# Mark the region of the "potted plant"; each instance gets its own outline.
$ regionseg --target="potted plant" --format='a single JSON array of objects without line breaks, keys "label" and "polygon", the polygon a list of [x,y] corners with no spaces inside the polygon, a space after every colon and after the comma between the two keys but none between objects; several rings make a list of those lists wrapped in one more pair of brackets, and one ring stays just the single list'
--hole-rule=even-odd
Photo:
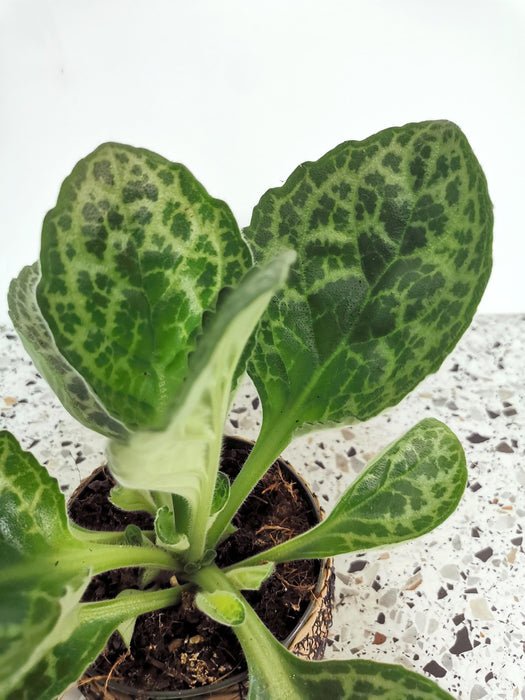
[{"label": "potted plant", "polygon": [[[0,555],[0,686],[4,699],[54,698],[75,681],[103,648],[110,634],[145,612],[178,604],[186,594],[203,613],[234,630],[249,665],[249,699],[451,697],[428,679],[403,668],[363,660],[309,661],[295,657],[273,638],[240,591],[258,588],[279,562],[324,557],[397,543],[429,532],[454,512],[467,480],[462,445],[445,425],[429,417],[382,451],[348,489],[324,521],[300,535],[223,569],[215,564],[217,546],[231,535],[233,515],[293,438],[308,431],[366,420],[397,402],[440,365],[469,324],[486,285],[491,269],[492,210],[484,175],[463,133],[452,122],[434,121],[387,129],[360,142],[344,142],[317,161],[301,164],[282,187],[269,190],[255,207],[251,223],[241,234],[227,204],[211,197],[185,167],[142,149],[109,142],[79,162],[62,185],[56,207],[44,217],[40,260],[13,281],[9,295],[11,319],[36,366],[74,417],[108,438],[108,466],[117,483],[111,499],[122,509],[149,511],[154,523],[152,531],[96,532],[71,523],[57,482],[5,430],[0,436]],[[252,377],[263,407],[263,423],[254,447],[233,484],[219,469],[223,428],[232,395],[245,370]],[[160,571],[168,572],[170,585],[126,592],[109,601],[81,602],[93,574],[134,565],[143,568],[150,583]]]}]

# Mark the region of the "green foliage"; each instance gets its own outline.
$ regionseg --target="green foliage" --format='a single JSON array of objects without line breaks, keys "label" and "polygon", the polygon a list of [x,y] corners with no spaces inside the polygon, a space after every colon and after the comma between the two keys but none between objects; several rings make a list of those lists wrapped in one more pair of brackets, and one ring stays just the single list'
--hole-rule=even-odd
[{"label": "green foliage", "polygon": [[[323,523],[291,541],[221,571],[213,564],[217,542],[231,534],[233,516],[256,484],[294,435],[319,427],[365,420],[398,401],[428,373],[436,370],[470,322],[491,270],[492,210],[483,173],[462,132],[450,122],[426,122],[386,130],[363,141],[343,143],[316,162],[301,165],[281,188],[269,190],[256,206],[244,240],[227,204],[211,197],[186,168],[149,151],[113,143],[104,144],[78,163],[63,183],[56,205],[44,219],[40,261],[22,271],[8,292],[11,317],[30,355],[65,407],[84,425],[109,437],[109,468],[118,481],[111,500],[124,510],[148,510],[154,517],[154,530],[145,532],[132,525],[123,533],[95,532],[69,524],[58,483],[7,433],[0,434],[0,696],[11,700],[55,697],[82,673],[115,628],[129,638],[136,615],[177,602],[185,589],[194,593],[196,605],[213,619],[233,627],[243,647],[250,671],[249,700],[382,697],[444,700],[450,697],[430,681],[402,668],[359,660],[310,663],[293,657],[269,634],[239,591],[259,588],[278,562],[303,557],[319,557],[387,545],[424,534],[441,523],[455,509],[466,482],[465,456],[455,436],[441,422],[425,419],[379,455],[349,488]],[[258,441],[233,484],[219,470],[223,428],[234,389],[247,367],[263,403],[263,423]],[[93,573],[126,566],[142,566],[144,591],[128,591],[103,604],[79,602]],[[156,575],[168,569],[176,587],[157,590]]]},{"label": "green foliage", "polygon": [[110,414],[130,428],[160,426],[165,422],[165,410],[186,377],[188,357],[201,330],[204,312],[214,309],[221,289],[238,282],[252,261],[228,205],[211,197],[185,167],[146,150],[107,142],[77,164],[63,184],[55,208],[46,215],[42,231],[41,278],[37,287],[38,304],[60,351],[90,385]]},{"label": "green foliage", "polygon": [[[217,502],[221,480],[217,481],[217,469],[220,459],[223,427],[226,419],[235,372],[245,346],[271,298],[284,282],[293,254],[284,253],[262,268],[254,267],[226,298],[209,324],[190,361],[186,381],[175,404],[169,423],[163,431],[138,431],[131,435],[127,442],[111,441],[109,448],[110,467],[118,482],[130,489],[149,489],[182,497],[189,505],[190,528],[188,546],[188,557],[198,562],[205,554],[207,529],[211,518],[223,507],[228,494],[224,492],[220,509]],[[173,524],[173,532],[169,539],[159,537],[163,544],[176,545],[179,550],[183,540],[173,539],[180,530]],[[163,521],[170,515],[164,510]],[[170,504],[166,509],[173,511]]]},{"label": "green foliage", "polygon": [[73,416],[87,427],[103,434],[108,437],[125,437],[127,431],[122,424],[111,416],[100,402],[89,385],[79,373],[58,350],[54,339],[36,301],[36,286],[40,278],[40,267],[39,262],[23,268],[18,277],[11,282],[8,295],[9,313],[26,350],[33,360],[38,370],[52,388],[63,405]]},{"label": "green foliage", "polygon": [[[244,619],[233,628],[242,646],[248,663],[250,678],[248,700],[318,700],[322,698],[333,698],[339,700],[369,700],[376,697],[385,700],[451,700],[451,696],[430,680],[400,666],[373,662],[359,659],[338,661],[308,661],[296,657],[281,645],[270,633],[248,604],[244,601]],[[229,588],[233,599],[242,596],[216,571],[210,570],[201,574],[201,580],[213,580],[216,586],[223,584]]]},{"label": "green foliage", "polygon": [[454,434],[442,422],[429,418],[420,422],[371,461],[363,473],[346,491],[326,519],[314,528],[251,559],[252,562],[267,560],[275,562],[331,556],[393,544],[418,537],[434,529],[454,512],[464,491],[467,479],[467,471],[463,448]]},{"label": "green foliage", "polygon": [[367,419],[396,403],[429,373],[437,370],[469,324],[486,285],[491,267],[492,210],[484,175],[464,135],[453,123],[436,121],[388,129],[360,142],[344,142],[315,162],[304,163],[296,169],[282,187],[269,190],[254,209],[251,225],[244,231],[258,262],[270,259],[284,247],[296,250],[298,257],[286,288],[272,303],[258,333],[249,371],[261,398],[265,420],[271,424],[288,420],[291,430],[310,430],[312,425],[338,424]]},{"label": "green foliage", "polygon": [[[68,528],[64,498],[57,483],[30,453],[24,452],[14,437],[3,430],[0,434],[0,612],[0,697],[10,700],[53,698],[78,678],[88,664],[102,649],[112,631],[124,620],[137,614],[137,605],[115,608],[107,605],[104,614],[95,621],[85,613],[90,610],[96,613],[97,607],[87,608],[79,602],[94,573],[119,566],[148,562],[148,557],[135,556],[137,549],[87,543],[75,539]],[[152,561],[165,565],[171,563],[154,551]],[[146,605],[147,610],[155,609],[161,601],[155,599],[153,607]],[[144,611],[143,603],[138,610]]]},{"label": "green foliage", "polygon": [[273,562],[268,562],[256,565],[238,566],[229,571],[225,572],[228,579],[234,587],[240,590],[258,590],[264,581],[273,573],[275,568]]},{"label": "green foliage", "polygon": [[240,596],[234,594],[228,591],[223,591],[219,589],[211,592],[205,592],[199,591],[195,597],[195,604],[200,610],[219,623],[228,626],[235,627],[243,623],[245,618],[245,606]]}]

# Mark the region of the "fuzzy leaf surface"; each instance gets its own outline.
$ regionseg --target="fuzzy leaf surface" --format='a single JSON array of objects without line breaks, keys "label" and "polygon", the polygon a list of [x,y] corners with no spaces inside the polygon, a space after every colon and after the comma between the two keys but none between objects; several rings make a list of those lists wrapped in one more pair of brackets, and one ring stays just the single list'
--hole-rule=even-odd
[{"label": "fuzzy leaf surface", "polygon": [[195,604],[197,608],[213,619],[221,624],[234,627],[242,624],[245,618],[245,604],[241,596],[229,591],[216,590],[211,592],[199,591],[195,597]]},{"label": "fuzzy leaf surface", "polygon": [[233,586],[240,590],[258,590],[262,584],[274,571],[276,566],[271,562],[267,562],[259,565],[234,568],[226,572],[226,576]]},{"label": "fuzzy leaf surface", "polygon": [[220,290],[237,282],[251,265],[251,258],[230,209],[224,202],[212,198],[186,168],[149,151],[115,143],[105,143],[78,163],[63,184],[55,207],[46,215],[42,229],[41,279],[37,287],[37,301],[61,354],[83,377],[112,416],[130,429],[163,426],[168,404],[187,374],[187,360],[201,329],[205,312],[214,309]]},{"label": "fuzzy leaf surface", "polygon": [[26,350],[40,373],[46,380],[68,412],[87,427],[108,437],[123,438],[127,432],[123,425],[110,416],[81,375],[77,372],[61,354],[58,349],[49,328],[42,315],[36,299],[36,287],[40,278],[40,267],[38,262],[30,266],[24,267],[17,278],[11,282],[8,296],[9,314]]},{"label": "fuzzy leaf surface", "polygon": [[151,495],[148,491],[144,491],[132,489],[127,489],[124,487],[117,485],[111,489],[109,500],[113,505],[123,510],[134,511],[146,511],[155,516],[157,507]]},{"label": "fuzzy leaf surface", "polygon": [[434,121],[387,129],[360,142],[344,142],[315,162],[307,162],[297,168],[282,187],[269,190],[254,209],[251,224],[244,232],[258,262],[273,256],[283,247],[294,249],[299,256],[284,290],[273,300],[257,334],[255,350],[248,370],[260,394],[265,419],[272,425],[285,420],[295,432],[311,430],[311,426],[345,424],[365,420],[394,405],[430,373],[436,371],[470,323],[491,271],[492,209],[484,174],[463,133],[451,122]]},{"label": "fuzzy leaf surface", "polygon": [[447,426],[432,417],[420,422],[376,457],[354,483],[348,488],[327,518],[320,524],[303,534],[256,556],[249,561],[268,560],[276,562],[309,558],[320,558],[393,544],[418,537],[434,529],[454,512],[463,493],[468,476],[464,452],[459,440]]},{"label": "fuzzy leaf surface", "polygon": [[[115,546],[77,540],[69,531],[65,500],[57,482],[31,453],[23,451],[15,438],[5,430],[0,436],[0,697],[10,700],[45,700],[56,697],[72,682],[76,680],[101,649],[113,629],[125,619],[166,604],[163,598],[155,599],[151,608],[152,597],[135,598],[120,603],[115,607],[101,603],[104,612],[101,617],[99,604],[81,604],[80,600],[93,574],[112,568],[150,564],[167,568],[173,563],[170,556],[153,548]],[[91,616],[86,616],[87,610],[95,611]]]}]

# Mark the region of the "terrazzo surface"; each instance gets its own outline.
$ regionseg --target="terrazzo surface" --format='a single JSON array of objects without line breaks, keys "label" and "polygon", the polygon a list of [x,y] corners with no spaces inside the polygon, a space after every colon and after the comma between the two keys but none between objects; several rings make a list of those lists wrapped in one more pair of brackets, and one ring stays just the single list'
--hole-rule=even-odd
[{"label": "terrazzo surface", "polygon": [[[438,373],[426,379],[400,404],[365,424],[313,434],[298,439],[283,455],[306,477],[329,511],[339,496],[378,451],[425,416],[433,416],[447,423],[457,433],[465,448],[470,479],[460,507],[448,521],[424,538],[386,550],[376,550],[337,558],[336,610],[327,653],[328,658],[360,657],[400,664],[428,675],[455,697],[473,700],[484,698],[525,700],[525,554],[523,538],[525,523],[525,398],[524,378],[525,315],[480,315]],[[66,496],[104,459],[104,439],[79,425],[62,407],[36,371],[11,327],[2,326],[0,337],[0,428],[10,430],[58,479]],[[227,424],[225,432],[256,439],[261,417],[256,394],[248,380],[242,385]],[[77,689],[67,693],[67,700],[80,698]]]}]

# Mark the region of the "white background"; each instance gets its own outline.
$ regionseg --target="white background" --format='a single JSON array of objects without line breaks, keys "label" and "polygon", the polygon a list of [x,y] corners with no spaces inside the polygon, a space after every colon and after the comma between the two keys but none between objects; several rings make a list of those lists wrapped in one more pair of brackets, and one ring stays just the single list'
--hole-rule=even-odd
[{"label": "white background", "polygon": [[187,165],[213,196],[227,200],[242,227],[249,223],[252,207],[267,188],[279,185],[300,162],[315,159],[342,140],[363,138],[385,127],[432,118],[448,118],[460,124],[485,169],[495,210],[495,267],[480,312],[525,312],[523,200],[525,196],[525,147],[521,129],[525,113],[525,0],[258,0],[147,0],[0,0],[0,322],[8,320],[5,298],[10,279],[38,257],[41,221],[46,211],[54,205],[60,183],[74,163],[103,141],[114,140],[148,148]]}]

